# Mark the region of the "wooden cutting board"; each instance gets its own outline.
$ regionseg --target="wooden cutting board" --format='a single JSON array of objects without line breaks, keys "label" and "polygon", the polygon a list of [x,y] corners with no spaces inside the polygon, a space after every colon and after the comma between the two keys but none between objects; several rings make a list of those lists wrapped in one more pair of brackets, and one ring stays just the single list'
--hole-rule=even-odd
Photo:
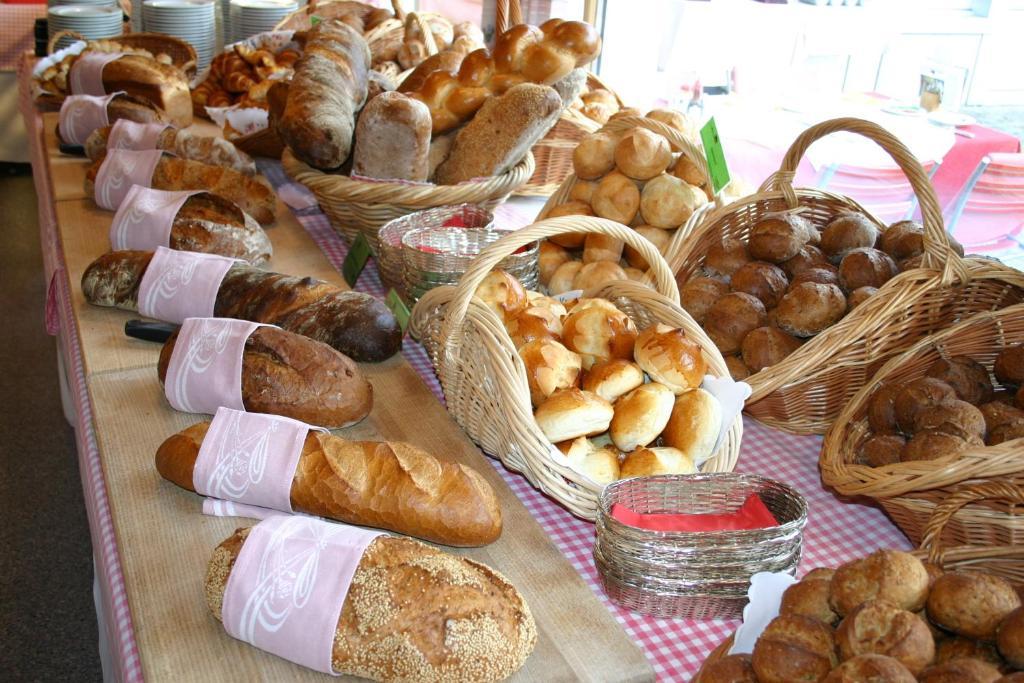
[{"label": "wooden cutting board", "polygon": [[[145,676],[149,680],[230,680],[235,681],[328,680],[321,675],[288,663],[228,637],[203,601],[203,576],[212,549],[238,527],[253,523],[248,519],[203,517],[199,497],[161,480],[152,461],[162,439],[205,417],[172,411],[162,396],[155,367],[160,345],[125,338],[123,322],[137,314],[90,306],[82,299],[79,282],[85,266],[108,248],[109,213],[96,209],[89,200],[69,199],[56,202],[58,225],[83,353],[98,442],[133,623]],[[476,467],[494,487],[503,508],[504,533],[497,542],[484,548],[457,551],[487,564],[504,573],[524,595],[537,621],[539,637],[535,650],[515,681],[652,681],[653,672],[643,656],[494,469],[496,465],[470,442],[404,359],[398,356],[383,363],[360,365],[374,386],[375,404],[370,416],[357,426],[336,433],[349,438],[405,440],[440,456]],[[267,230],[276,251],[269,267],[283,272],[316,276],[344,287],[344,282],[289,212],[282,207],[278,223]],[[79,183],[86,166],[79,165]]]}]

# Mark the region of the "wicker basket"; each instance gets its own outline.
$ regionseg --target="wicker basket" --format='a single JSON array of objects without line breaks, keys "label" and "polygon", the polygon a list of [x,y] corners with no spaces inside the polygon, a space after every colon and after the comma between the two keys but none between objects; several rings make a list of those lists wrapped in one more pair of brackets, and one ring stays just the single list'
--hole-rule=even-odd
[{"label": "wicker basket", "polygon": [[[924,338],[885,364],[840,413],[824,442],[820,458],[822,480],[844,495],[862,495],[877,499],[902,530],[917,544],[926,534],[925,529],[936,507],[948,497],[952,488],[965,481],[997,478],[1024,485],[1024,440],[1018,439],[994,446],[971,448],[955,461],[945,463],[930,461],[898,463],[877,468],[855,463],[860,446],[869,435],[866,413],[870,398],[882,382],[897,383],[922,377],[929,366],[937,360],[959,355],[969,356],[990,370],[999,352],[1006,347],[1024,343],[1024,303],[996,311],[980,313],[938,333]],[[956,544],[1000,545],[1024,543],[1024,510],[1019,513],[1012,507],[976,506],[958,512],[946,525],[948,540]]]},{"label": "wicker basket", "polygon": [[803,207],[802,215],[820,228],[839,211],[854,210],[866,214],[880,229],[886,227],[852,199],[813,189],[794,189],[791,184],[798,162],[813,141],[837,131],[855,132],[873,140],[889,153],[909,179],[920,203],[925,231],[923,267],[903,272],[836,324],[808,341],[784,360],[745,379],[754,390],[744,409],[753,417],[770,426],[796,433],[823,433],[843,407],[882,363],[923,337],[976,312],[996,309],[1024,300],[1024,274],[989,259],[960,257],[949,244],[938,202],[924,169],[901,142],[877,124],[853,118],[841,118],[816,124],[799,136],[787,152],[780,171],[769,178],[757,193],[710,212],[698,225],[689,224],[666,257],[681,283],[700,271],[709,248],[727,237],[746,239],[751,226],[767,213]]},{"label": "wicker basket", "polygon": [[[197,69],[197,55],[192,45],[186,41],[169,35],[158,33],[141,32],[118,35],[105,40],[111,42],[115,42],[127,47],[147,50],[153,54],[164,53],[170,57],[174,66],[178,67],[190,79],[194,77]],[[71,37],[88,42],[91,42],[76,32],[69,31],[62,31],[54,34],[50,39],[48,45],[48,53],[52,53],[57,42],[64,37]]]},{"label": "wicker basket", "polygon": [[[535,423],[524,366],[503,325],[489,308],[472,296],[478,284],[502,259],[523,245],[555,235],[573,232],[604,234],[619,239],[636,249],[651,265],[657,291],[632,281],[614,281],[586,295],[606,297],[629,315],[641,330],[658,321],[682,329],[702,346],[709,373],[720,377],[728,374],[723,359],[700,328],[676,303],[679,294],[673,276],[653,246],[634,231],[611,221],[592,217],[572,216],[552,219],[519,230],[484,250],[456,287],[442,287],[429,291],[414,308],[409,330],[426,346],[445,393],[448,410],[471,438],[487,452],[500,458],[508,468],[523,473],[532,484],[581,517],[592,521],[596,516],[601,486],[551,459],[552,446]],[[738,457],[743,423],[737,416],[717,454],[703,465],[704,472],[732,471]]]},{"label": "wicker basket", "polygon": [[324,173],[296,159],[287,148],[282,155],[282,163],[287,174],[309,188],[315,195],[335,230],[351,243],[360,232],[364,234],[374,251],[377,251],[377,232],[383,224],[413,212],[448,205],[471,203],[492,210],[506,199],[513,190],[527,180],[534,171],[534,158],[529,154],[513,168],[502,175],[453,185],[413,184],[403,182],[354,179],[344,175]]}]

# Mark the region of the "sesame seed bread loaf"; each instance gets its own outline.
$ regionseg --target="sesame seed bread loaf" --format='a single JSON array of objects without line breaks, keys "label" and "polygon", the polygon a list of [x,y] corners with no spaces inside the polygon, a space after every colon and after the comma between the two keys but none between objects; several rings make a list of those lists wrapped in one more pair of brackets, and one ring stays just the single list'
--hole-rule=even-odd
[{"label": "sesame seed bread loaf", "polygon": [[[443,682],[447,683],[495,681],[508,677],[522,666],[534,647],[537,635],[532,614],[519,592],[499,573],[470,559],[451,555],[410,539],[382,536],[371,542],[358,565],[340,615],[333,644],[332,663],[335,671],[380,681]],[[216,618],[221,619],[222,601],[230,574],[250,529],[239,529],[215,549],[206,574],[205,589],[207,604]]]}]

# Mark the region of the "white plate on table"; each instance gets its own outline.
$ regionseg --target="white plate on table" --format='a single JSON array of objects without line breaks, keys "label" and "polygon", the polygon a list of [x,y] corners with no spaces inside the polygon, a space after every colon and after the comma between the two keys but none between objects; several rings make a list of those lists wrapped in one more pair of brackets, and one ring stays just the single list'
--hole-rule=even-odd
[{"label": "white plate on table", "polygon": [[976,124],[976,119],[972,116],[959,112],[935,111],[928,115],[929,122],[941,126],[958,127]]}]

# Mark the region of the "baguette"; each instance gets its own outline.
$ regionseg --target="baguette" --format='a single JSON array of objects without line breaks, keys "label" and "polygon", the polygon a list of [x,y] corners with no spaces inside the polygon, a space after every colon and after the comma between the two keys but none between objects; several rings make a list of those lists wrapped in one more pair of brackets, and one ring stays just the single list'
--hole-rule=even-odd
[{"label": "baguette", "polygon": [[215,254],[242,259],[255,266],[266,261],[272,256],[272,246],[266,234],[257,222],[227,199],[210,193],[204,193],[188,198],[175,217],[173,222],[168,245],[171,249]]},{"label": "baguette", "polygon": [[[535,646],[537,635],[534,619],[522,596],[506,578],[485,565],[463,557],[454,556],[410,539],[382,536],[371,541],[357,567],[339,617],[333,642],[332,663],[335,671],[379,681],[430,683],[474,683],[503,680],[520,668]],[[214,616],[220,621],[223,598],[231,571],[250,530],[243,527],[216,547],[207,569],[205,592],[207,604]]]},{"label": "baguette", "polygon": [[[126,120],[144,124],[153,123],[169,123],[168,117],[150,101],[124,93],[115,96],[106,106],[107,119],[111,125],[119,120]],[[89,154],[89,141],[97,134],[95,130],[86,141],[85,146],[86,153],[92,161],[96,159]],[[56,129],[57,140],[62,143],[66,142],[60,134],[59,123]],[[110,126],[99,129],[109,131]],[[106,136],[104,136],[104,151],[105,147]]]},{"label": "baguette", "polygon": [[124,91],[131,95],[148,101],[164,112],[171,123],[182,129],[192,124],[193,114],[189,84],[183,72],[176,67],[139,55],[127,54],[109,63],[103,69],[102,78],[105,91],[109,93]]},{"label": "baguette", "polygon": [[[223,138],[210,136],[200,136],[190,131],[169,128],[161,133],[155,148],[171,152],[181,158],[234,170],[249,176],[253,176],[257,173],[255,163],[249,155],[239,149],[231,142]],[[87,157],[94,162],[106,155],[107,145],[112,125],[95,130],[86,141],[84,147]]]},{"label": "baguette", "polygon": [[[372,387],[352,360],[326,345],[287,331],[270,327],[258,327],[246,340],[242,358],[241,391],[245,411],[274,414],[329,428],[340,428],[357,423],[368,415],[372,406]],[[162,347],[157,367],[160,384],[164,384],[168,367],[178,336],[175,332]]]},{"label": "baguette", "polygon": [[[366,294],[343,290],[331,284],[310,278],[301,278],[269,272],[243,264],[234,264],[224,277],[217,294],[214,312],[215,316],[241,319],[276,325],[284,329],[319,341],[358,361],[378,362],[392,356],[401,348],[402,332],[395,317],[382,302]],[[104,254],[87,267],[82,278],[82,289],[87,301],[95,305],[137,310],[138,289],[153,252],[137,251],[118,251]]]},{"label": "baguette", "polygon": [[[358,525],[381,528],[451,546],[481,546],[495,541],[501,534],[501,512],[494,492],[478,472],[460,464],[442,461],[408,444],[353,441],[311,430],[307,435],[291,486],[291,503],[294,510]],[[210,423],[205,421],[167,438],[156,453],[156,467],[162,477],[183,488],[194,492],[193,470]]]},{"label": "baguette", "polygon": [[329,170],[338,168],[348,159],[352,145],[356,115],[366,101],[371,57],[369,47],[360,33],[344,23],[326,20],[307,32],[305,51],[295,66],[295,73],[288,90],[288,98],[277,128],[282,139],[298,159],[317,169]]},{"label": "baguette", "polygon": [[370,178],[426,181],[428,176],[431,132],[431,120],[429,111],[423,103],[396,92],[386,92],[369,101],[360,114],[357,125],[357,133],[353,155],[352,173]]},{"label": "baguette", "polygon": [[[276,195],[268,183],[261,177],[249,177],[234,170],[185,159],[164,155],[157,164],[149,187],[164,190],[203,190],[215,193],[233,202],[263,225],[274,223],[276,208]],[[86,170],[85,191],[91,197],[95,195],[94,182],[105,157],[100,157]]]}]

